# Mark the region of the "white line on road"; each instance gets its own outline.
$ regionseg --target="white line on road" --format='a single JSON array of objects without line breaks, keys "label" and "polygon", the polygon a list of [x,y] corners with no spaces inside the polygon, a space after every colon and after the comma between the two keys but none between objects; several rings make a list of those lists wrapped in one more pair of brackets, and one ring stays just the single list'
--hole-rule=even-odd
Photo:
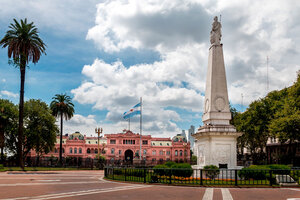
[{"label": "white line on road", "polygon": [[229,190],[224,188],[221,189],[223,200],[233,200],[232,196],[231,195]]},{"label": "white line on road", "polygon": [[213,188],[207,188],[205,191],[204,195],[202,199],[203,200],[212,200],[213,198]]},{"label": "white line on road", "polygon": [[125,190],[136,189],[151,187],[152,186],[121,186],[123,187],[107,188],[97,189],[80,191],[63,193],[54,194],[37,196],[35,197],[20,197],[16,198],[2,199],[5,200],[27,200],[25,199],[39,200],[50,199],[63,198],[76,196],[80,196],[94,194],[119,191]]},{"label": "white line on road", "polygon": [[53,183],[55,182],[43,183],[23,183],[7,184],[0,184],[0,187],[4,187],[17,186],[28,186],[45,185],[51,185],[66,184],[70,185],[75,184],[88,184],[97,183],[101,183],[101,181],[82,181],[80,182],[57,182]]}]

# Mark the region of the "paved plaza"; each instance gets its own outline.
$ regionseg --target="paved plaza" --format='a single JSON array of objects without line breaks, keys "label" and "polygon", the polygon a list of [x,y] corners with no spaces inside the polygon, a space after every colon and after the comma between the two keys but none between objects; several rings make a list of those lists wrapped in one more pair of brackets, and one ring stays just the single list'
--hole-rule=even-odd
[{"label": "paved plaza", "polygon": [[91,200],[95,199],[108,200],[120,200],[125,199],[138,200],[142,199],[145,200],[149,199],[180,200],[198,199],[207,200],[232,200],[249,200],[260,199],[273,200],[300,199],[300,188],[216,188],[194,187],[168,186],[141,184],[134,184],[114,182],[103,180],[103,171],[60,171],[58,172],[10,172],[0,173],[0,199],[20,200],[31,199],[37,200],[46,199],[77,199]]}]

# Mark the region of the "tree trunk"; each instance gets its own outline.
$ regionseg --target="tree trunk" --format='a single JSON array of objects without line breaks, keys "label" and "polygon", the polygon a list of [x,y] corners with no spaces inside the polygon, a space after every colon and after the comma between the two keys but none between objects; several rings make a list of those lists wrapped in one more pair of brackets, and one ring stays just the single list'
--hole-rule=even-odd
[{"label": "tree trunk", "polygon": [[19,118],[18,137],[18,143],[17,147],[18,151],[19,165],[22,169],[24,169],[23,152],[23,144],[22,146],[23,138],[23,120],[24,102],[24,92],[25,76],[26,64],[26,60],[24,56],[21,56],[20,68],[21,80],[20,85],[21,83],[20,93],[19,112]]},{"label": "tree trunk", "polygon": [[60,139],[60,147],[59,156],[59,160],[60,166],[62,166],[62,162],[63,164],[62,159],[62,142],[63,128],[63,113],[61,113],[61,124]]},{"label": "tree trunk", "polygon": [[5,141],[4,135],[4,131],[2,127],[2,125],[0,125],[0,141],[1,155],[1,159],[0,164],[4,164],[4,143],[5,145],[4,141],[5,143],[4,139]]}]

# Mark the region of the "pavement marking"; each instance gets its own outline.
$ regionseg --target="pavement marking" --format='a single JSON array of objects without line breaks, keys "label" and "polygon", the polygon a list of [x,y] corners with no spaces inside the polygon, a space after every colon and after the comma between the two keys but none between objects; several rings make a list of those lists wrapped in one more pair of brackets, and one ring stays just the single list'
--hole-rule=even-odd
[{"label": "pavement marking", "polygon": [[286,200],[300,200],[300,198],[289,198]]},{"label": "pavement marking", "polygon": [[233,200],[233,199],[230,193],[229,189],[222,188],[221,190],[222,194],[223,200]]},{"label": "pavement marking", "polygon": [[7,184],[0,184],[0,187],[4,187],[17,186],[27,186],[44,185],[55,185],[62,184],[60,185],[66,184],[70,185],[71,184],[86,184],[99,183],[103,183],[100,181],[83,181],[81,182],[57,182],[53,183],[55,182],[43,183],[23,183]]},{"label": "pavement marking", "polygon": [[151,187],[152,186],[120,186],[122,187],[106,188],[99,189],[87,190],[73,192],[59,193],[55,194],[43,195],[32,197],[21,197],[15,198],[1,199],[4,200],[25,200],[29,199],[36,200],[41,200],[50,199],[63,198],[70,197],[87,195],[94,194],[119,191],[125,190],[136,189]]},{"label": "pavement marking", "polygon": [[282,188],[280,189],[285,189],[290,190],[299,191],[300,193],[300,189],[292,188]]},{"label": "pavement marking", "polygon": [[204,195],[202,199],[203,200],[212,200],[213,198],[213,188],[207,188],[205,191]]},{"label": "pavement marking", "polygon": [[43,179],[39,180],[35,180],[37,181],[48,182],[53,182],[60,181],[62,180],[52,180]]}]

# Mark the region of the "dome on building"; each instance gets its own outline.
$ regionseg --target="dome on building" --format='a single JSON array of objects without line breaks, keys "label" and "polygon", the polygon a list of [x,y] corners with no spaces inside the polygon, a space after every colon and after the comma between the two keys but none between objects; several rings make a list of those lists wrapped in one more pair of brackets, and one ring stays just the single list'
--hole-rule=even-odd
[{"label": "dome on building", "polygon": [[69,140],[73,140],[77,138],[79,140],[84,140],[84,136],[79,132],[78,131],[74,133],[69,135]]},{"label": "dome on building", "polygon": [[181,142],[179,141],[187,142],[186,138],[183,136],[179,134],[175,136],[171,139],[175,142]]}]

